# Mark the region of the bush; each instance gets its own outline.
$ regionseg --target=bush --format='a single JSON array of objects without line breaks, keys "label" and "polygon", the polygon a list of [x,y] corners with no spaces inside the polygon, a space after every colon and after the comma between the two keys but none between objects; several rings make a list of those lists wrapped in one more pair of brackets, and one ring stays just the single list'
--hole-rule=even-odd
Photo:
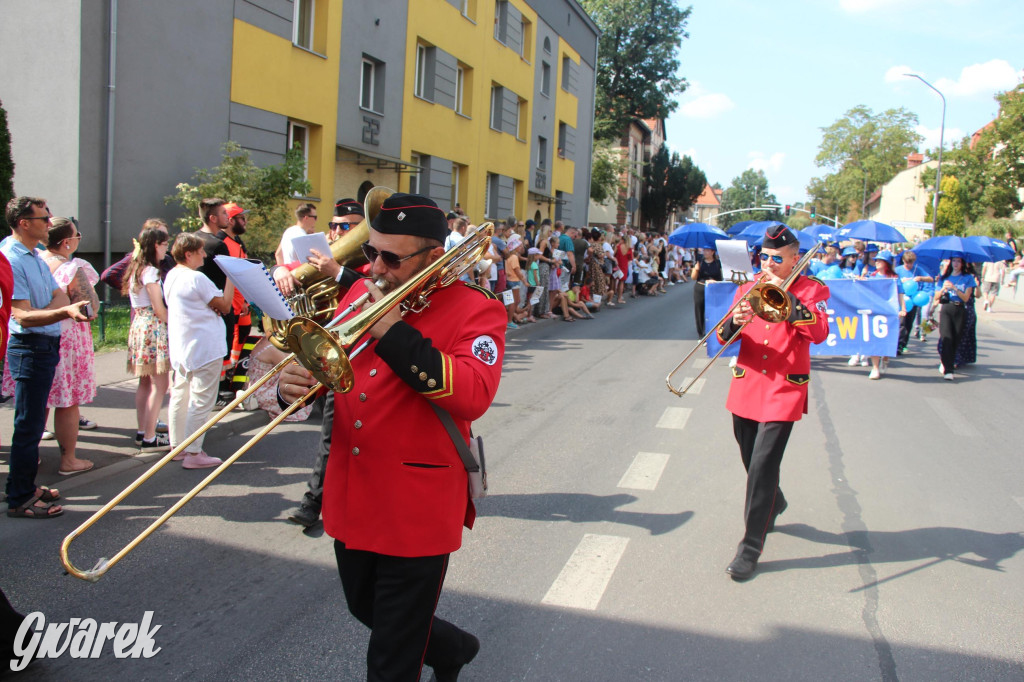
[{"label": "bush", "polygon": [[91,324],[94,346],[98,350],[108,350],[123,349],[127,347],[128,334],[131,322],[130,307],[126,306],[101,304],[101,311],[95,320]]}]

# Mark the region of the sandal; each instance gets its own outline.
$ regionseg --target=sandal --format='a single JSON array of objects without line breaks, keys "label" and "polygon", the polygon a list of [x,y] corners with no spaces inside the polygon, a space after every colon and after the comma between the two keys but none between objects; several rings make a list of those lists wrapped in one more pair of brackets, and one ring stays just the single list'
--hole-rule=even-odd
[{"label": "sandal", "polygon": [[64,476],[68,476],[86,472],[92,470],[95,466],[95,462],[89,461],[88,466],[78,469],[67,471],[62,470],[58,469],[58,474]]},{"label": "sandal", "polygon": [[41,501],[46,502],[53,502],[60,499],[60,493],[58,488],[50,488],[46,486],[38,486],[36,494]]},{"label": "sandal", "polygon": [[40,519],[57,517],[63,514],[64,510],[54,503],[50,502],[42,502],[41,496],[36,495],[22,505],[8,509],[7,516],[14,518],[29,518]]}]

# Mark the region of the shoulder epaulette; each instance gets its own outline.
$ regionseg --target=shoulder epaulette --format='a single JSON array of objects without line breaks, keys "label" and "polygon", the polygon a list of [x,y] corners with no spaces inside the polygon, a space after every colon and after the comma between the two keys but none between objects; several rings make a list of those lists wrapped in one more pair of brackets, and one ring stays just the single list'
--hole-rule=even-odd
[{"label": "shoulder epaulette", "polygon": [[823,281],[815,276],[811,275],[807,275],[806,278],[820,285],[821,286],[827,286],[824,281]]},{"label": "shoulder epaulette", "polygon": [[471,283],[466,283],[466,287],[474,290],[482,294],[486,297],[493,300],[497,300],[497,296],[491,291],[487,289]]}]

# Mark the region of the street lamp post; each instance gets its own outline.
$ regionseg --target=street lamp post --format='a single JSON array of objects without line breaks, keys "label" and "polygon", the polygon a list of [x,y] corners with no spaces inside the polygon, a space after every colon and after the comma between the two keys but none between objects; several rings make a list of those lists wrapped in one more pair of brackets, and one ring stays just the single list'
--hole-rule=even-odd
[{"label": "street lamp post", "polygon": [[938,94],[942,100],[942,115],[940,131],[940,140],[938,156],[938,164],[935,183],[935,190],[933,196],[933,236],[937,235],[937,211],[939,199],[941,176],[941,168],[944,139],[944,125],[946,109],[946,100],[943,94],[931,84],[919,75],[905,72],[904,76],[916,78]]}]

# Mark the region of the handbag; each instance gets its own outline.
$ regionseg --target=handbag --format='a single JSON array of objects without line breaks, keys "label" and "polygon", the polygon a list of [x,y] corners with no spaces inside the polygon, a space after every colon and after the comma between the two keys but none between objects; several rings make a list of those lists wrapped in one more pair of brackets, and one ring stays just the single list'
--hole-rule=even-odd
[{"label": "handbag", "polygon": [[449,412],[439,407],[431,401],[427,401],[440,419],[457,450],[468,474],[468,486],[470,498],[475,500],[486,497],[488,489],[485,459],[482,438],[471,434],[468,446],[462,438]]}]

